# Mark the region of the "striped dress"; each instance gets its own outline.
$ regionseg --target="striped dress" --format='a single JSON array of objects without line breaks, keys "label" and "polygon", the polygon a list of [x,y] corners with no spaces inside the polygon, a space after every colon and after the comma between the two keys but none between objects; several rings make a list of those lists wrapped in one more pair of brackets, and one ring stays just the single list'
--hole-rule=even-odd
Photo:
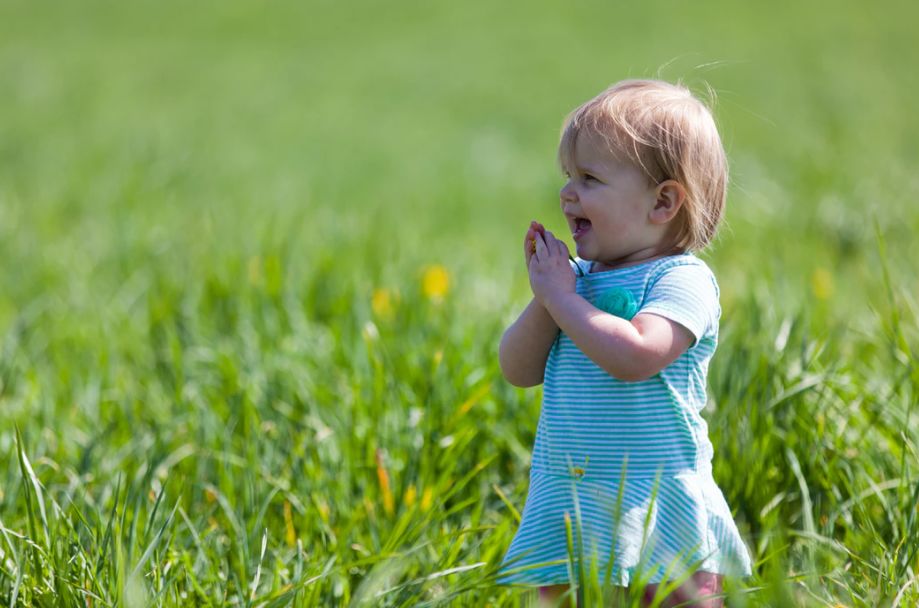
[{"label": "striped dress", "polygon": [[576,260],[583,273],[577,280],[577,292],[598,307],[625,318],[645,312],[663,316],[687,328],[695,338],[693,345],[671,365],[645,381],[625,382],[610,376],[583,354],[562,332],[549,353],[544,378],[543,401],[532,459],[529,490],[520,526],[503,561],[500,582],[541,585],[569,583],[582,567],[625,587],[638,573],[647,584],[673,579],[688,571],[700,570],[731,575],[750,575],[750,559],[725,500],[711,474],[712,447],[701,411],[706,402],[706,373],[717,343],[720,312],[717,283],[708,267],[692,254],[681,254],[600,273],[589,273],[590,262]]}]

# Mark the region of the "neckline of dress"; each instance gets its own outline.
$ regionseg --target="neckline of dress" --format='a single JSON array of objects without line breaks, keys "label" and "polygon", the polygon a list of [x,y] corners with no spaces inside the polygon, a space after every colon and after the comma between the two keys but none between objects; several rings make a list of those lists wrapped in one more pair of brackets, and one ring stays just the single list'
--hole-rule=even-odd
[{"label": "neckline of dress", "polygon": [[584,270],[582,263],[588,263],[587,268],[585,273],[578,278],[586,278],[607,276],[624,273],[670,259],[675,259],[694,255],[690,252],[684,252],[679,254],[667,255],[640,262],[629,266],[615,268],[598,272],[590,272],[594,262],[577,258],[576,262],[581,269]]}]

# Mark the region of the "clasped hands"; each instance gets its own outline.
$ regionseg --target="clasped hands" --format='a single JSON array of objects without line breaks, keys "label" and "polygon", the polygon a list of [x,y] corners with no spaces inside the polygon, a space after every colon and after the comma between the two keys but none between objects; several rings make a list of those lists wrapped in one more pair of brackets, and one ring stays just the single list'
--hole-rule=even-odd
[{"label": "clasped hands", "polygon": [[532,221],[527,231],[524,245],[530,284],[535,298],[549,310],[551,300],[576,292],[576,276],[570,264],[568,247],[564,242],[558,239],[540,223]]}]

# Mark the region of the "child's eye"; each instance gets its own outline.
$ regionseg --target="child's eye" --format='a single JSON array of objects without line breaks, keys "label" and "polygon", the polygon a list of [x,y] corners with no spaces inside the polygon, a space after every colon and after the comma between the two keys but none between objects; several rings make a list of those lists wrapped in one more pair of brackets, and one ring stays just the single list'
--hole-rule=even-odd
[{"label": "child's eye", "polygon": [[584,181],[599,181],[596,177],[590,174],[584,174]]}]

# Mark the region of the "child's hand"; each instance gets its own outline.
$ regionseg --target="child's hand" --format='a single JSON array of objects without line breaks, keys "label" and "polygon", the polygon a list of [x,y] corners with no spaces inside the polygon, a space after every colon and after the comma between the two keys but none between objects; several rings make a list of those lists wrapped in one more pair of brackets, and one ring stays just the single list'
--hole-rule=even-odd
[{"label": "child's hand", "polygon": [[548,299],[563,293],[574,293],[576,289],[576,277],[569,263],[569,252],[566,244],[555,237],[551,232],[544,229],[541,225],[534,222],[527,234],[529,239],[531,231],[535,233],[532,238],[535,242],[535,250],[528,254],[527,260],[530,283],[535,298],[545,306]]},{"label": "child's hand", "polygon": [[531,223],[526,234],[524,245],[526,265],[529,267],[531,258],[536,250],[536,237],[539,235],[544,235],[545,229],[543,225],[535,221],[531,221]]}]

